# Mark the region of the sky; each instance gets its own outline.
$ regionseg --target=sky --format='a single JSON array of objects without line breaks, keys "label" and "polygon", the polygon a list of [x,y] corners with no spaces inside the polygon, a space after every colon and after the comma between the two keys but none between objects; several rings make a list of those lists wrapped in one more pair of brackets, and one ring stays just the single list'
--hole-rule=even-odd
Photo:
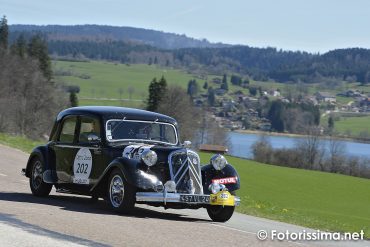
[{"label": "sky", "polygon": [[339,48],[357,47],[370,48],[370,0],[230,0],[226,1],[216,0],[97,0],[34,0],[30,1],[22,0],[0,0],[0,15],[6,15],[8,20],[9,24],[36,24],[40,25],[53,24],[97,24],[138,27],[181,34],[196,38],[205,38],[212,42],[218,42],[247,45],[255,47],[274,47],[286,50],[299,50],[317,53],[322,53]]}]

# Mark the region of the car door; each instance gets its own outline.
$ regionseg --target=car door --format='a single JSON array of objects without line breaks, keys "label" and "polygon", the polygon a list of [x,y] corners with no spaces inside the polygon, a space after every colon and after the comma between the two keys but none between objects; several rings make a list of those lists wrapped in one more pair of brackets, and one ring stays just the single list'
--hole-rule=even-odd
[{"label": "car door", "polygon": [[72,170],[74,159],[76,155],[77,151],[76,145],[77,135],[77,126],[78,120],[77,116],[67,116],[62,120],[61,127],[56,142],[52,146],[53,151],[54,149],[55,158],[56,172],[58,180],[58,183],[72,183],[72,178],[73,170]]},{"label": "car door", "polygon": [[104,164],[104,158],[102,152],[102,133],[100,119],[96,117],[92,116],[80,116],[79,121],[78,139],[77,142],[79,149],[76,155],[73,166],[74,176],[73,180],[75,184],[87,185],[90,187],[96,184],[100,176],[103,172],[106,166]]}]

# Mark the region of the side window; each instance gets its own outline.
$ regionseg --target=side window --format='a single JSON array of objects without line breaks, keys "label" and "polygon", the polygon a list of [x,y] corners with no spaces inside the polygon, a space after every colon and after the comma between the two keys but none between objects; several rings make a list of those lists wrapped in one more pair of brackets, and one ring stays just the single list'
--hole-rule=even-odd
[{"label": "side window", "polygon": [[59,137],[59,141],[61,142],[68,143],[73,143],[77,119],[76,117],[71,117],[64,120],[61,132]]},{"label": "side window", "polygon": [[84,143],[88,142],[88,136],[91,134],[93,134],[99,137],[100,137],[100,125],[99,120],[91,117],[81,117],[81,124],[80,128],[79,141],[80,143]]}]

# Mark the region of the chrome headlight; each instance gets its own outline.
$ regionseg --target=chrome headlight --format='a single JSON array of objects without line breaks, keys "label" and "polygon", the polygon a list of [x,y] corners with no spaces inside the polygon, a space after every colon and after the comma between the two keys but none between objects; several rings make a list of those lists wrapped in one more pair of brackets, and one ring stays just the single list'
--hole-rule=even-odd
[{"label": "chrome headlight", "polygon": [[214,194],[218,193],[220,191],[225,190],[226,186],[224,184],[220,184],[215,182],[211,184],[210,184],[208,189]]},{"label": "chrome headlight", "polygon": [[156,152],[152,151],[154,150],[146,150],[141,154],[141,158],[144,163],[148,166],[152,166],[156,164],[158,158]]},{"label": "chrome headlight", "polygon": [[223,155],[217,154],[215,155],[210,159],[210,163],[213,165],[214,169],[219,170],[221,170],[226,166],[227,162],[226,158]]}]

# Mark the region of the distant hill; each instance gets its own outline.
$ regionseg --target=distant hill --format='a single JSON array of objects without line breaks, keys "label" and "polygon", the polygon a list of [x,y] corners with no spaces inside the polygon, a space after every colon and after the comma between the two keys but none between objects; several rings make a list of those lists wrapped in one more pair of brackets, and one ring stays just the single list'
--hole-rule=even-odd
[{"label": "distant hill", "polygon": [[219,43],[212,43],[204,39],[201,40],[188,37],[184,34],[182,35],[171,33],[140,28],[130,27],[122,27],[99,25],[47,25],[43,26],[33,25],[10,25],[10,32],[41,32],[47,35],[49,40],[82,41],[82,40],[99,41],[109,40],[116,41],[128,41],[140,43],[163,49],[193,48],[212,47],[227,47],[231,45]]},{"label": "distant hill", "polygon": [[178,68],[184,68],[196,74],[211,74],[220,75],[224,73],[234,73],[251,77],[256,80],[267,80],[271,79],[281,82],[304,82],[308,83],[319,82],[327,84],[334,84],[342,81],[370,83],[370,50],[359,48],[338,49],[322,54],[314,54],[298,51],[285,51],[270,47],[260,48],[238,45],[230,45],[218,43],[211,43],[206,40],[199,40],[182,35],[138,28],[91,25],[62,26],[56,25],[38,26],[32,25],[10,25],[11,43],[23,32],[26,38],[36,33],[40,33],[47,39],[50,53],[56,58],[105,60],[136,64],[156,64]]}]

